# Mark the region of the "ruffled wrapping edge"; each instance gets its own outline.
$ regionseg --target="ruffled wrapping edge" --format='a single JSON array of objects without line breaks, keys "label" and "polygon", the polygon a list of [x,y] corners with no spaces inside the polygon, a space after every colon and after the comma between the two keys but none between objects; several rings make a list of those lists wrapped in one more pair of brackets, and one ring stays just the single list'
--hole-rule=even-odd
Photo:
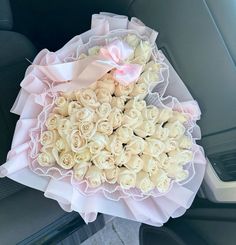
[{"label": "ruffled wrapping edge", "polygon": [[[53,179],[46,176],[40,176],[36,175],[32,172],[27,164],[27,152],[30,146],[29,131],[38,124],[37,120],[31,118],[36,118],[44,105],[46,88],[48,87],[40,81],[45,81],[45,75],[37,69],[35,71],[35,76],[31,74],[34,67],[29,67],[26,72],[29,79],[24,79],[21,85],[24,89],[21,90],[13,107],[12,111],[17,114],[22,114],[17,124],[12,144],[12,149],[9,153],[7,163],[0,167],[0,175],[9,177],[21,183],[43,191],[45,196],[52,199],[57,200],[62,208],[67,211],[75,210],[80,213],[86,222],[91,222],[96,219],[97,212],[99,212],[130,219],[157,226],[161,225],[171,217],[177,217],[182,215],[191,204],[202,181],[205,170],[205,160],[204,153],[201,147],[195,144],[196,151],[194,161],[194,168],[197,173],[186,183],[181,186],[175,182],[170,191],[163,196],[155,197],[150,197],[138,202],[129,198],[124,198],[117,201],[113,201],[106,198],[99,192],[89,196],[84,196],[75,188],[70,183],[67,176],[59,180]],[[132,18],[130,23],[126,16],[97,15],[93,15],[92,20],[92,30],[75,37],[61,49],[54,53],[44,50],[38,54],[33,63],[42,65],[55,64],[65,61],[63,57],[67,57],[71,55],[68,51],[80,46],[85,42],[89,42],[91,35],[101,35],[109,30],[113,30],[121,27],[117,26],[119,22],[124,26],[130,26],[141,34],[149,37],[154,45],[157,34],[156,32],[140,23],[136,18]],[[169,83],[175,86],[178,82],[182,86],[179,100],[181,99],[184,89],[186,97],[190,102],[186,101],[182,103],[182,109],[195,116],[195,120],[199,119],[200,115],[200,111],[198,105],[193,101],[191,96],[186,88],[169,63],[170,72],[175,78]],[[198,126],[192,128],[196,139],[201,138]],[[164,92],[169,89],[165,87],[162,91]],[[173,96],[177,95],[175,89]],[[103,22],[103,28],[100,27]],[[189,103],[193,105],[188,107]],[[30,85],[34,83],[33,87]]]}]

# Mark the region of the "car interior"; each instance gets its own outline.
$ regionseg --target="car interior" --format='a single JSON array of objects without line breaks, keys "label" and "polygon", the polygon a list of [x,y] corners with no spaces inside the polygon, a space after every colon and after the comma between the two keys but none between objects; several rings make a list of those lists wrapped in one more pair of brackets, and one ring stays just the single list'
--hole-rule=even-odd
[{"label": "car interior", "polygon": [[[7,152],[10,148],[16,122],[19,117],[9,112],[20,89],[20,85],[27,67],[41,49],[46,48],[52,51],[57,50],[73,37],[89,29],[91,14],[102,12],[110,12],[122,15],[135,16],[152,28],[158,31],[157,46],[163,52],[186,85],[192,95],[198,102],[202,112],[202,116],[199,124],[203,136],[199,143],[204,147],[208,161],[204,180],[191,208],[181,218],[171,219],[162,227],[154,227],[144,224],[140,225],[139,236],[140,245],[171,244],[234,245],[236,238],[236,111],[236,33],[234,28],[236,21],[236,0],[225,1],[219,0],[115,0],[111,1],[103,0],[72,0],[68,1],[62,0],[0,0],[0,139],[0,165],[6,161]],[[22,185],[4,177],[0,182],[0,244],[58,244],[76,232],[78,238],[77,242],[72,240],[67,244],[78,244],[94,234],[105,226],[104,216],[100,214],[95,222],[87,225],[76,212],[65,213],[55,201],[45,198],[41,192]]]}]

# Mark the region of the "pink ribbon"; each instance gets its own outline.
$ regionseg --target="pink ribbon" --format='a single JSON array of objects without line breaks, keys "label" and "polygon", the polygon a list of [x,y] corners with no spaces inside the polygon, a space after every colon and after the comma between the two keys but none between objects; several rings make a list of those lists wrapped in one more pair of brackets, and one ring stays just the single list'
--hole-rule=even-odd
[{"label": "pink ribbon", "polygon": [[127,44],[121,40],[117,39],[107,45],[101,48],[100,52],[98,56],[91,56],[84,59],[66,63],[43,66],[41,65],[34,65],[32,66],[38,69],[47,77],[54,82],[58,82],[63,83],[55,86],[54,85],[53,91],[66,91],[73,90],[86,87],[98,80],[108,72],[114,69],[113,73],[113,78],[117,81],[123,85],[127,85],[138,80],[142,70],[142,66],[137,64],[126,64],[125,61],[129,58],[133,51],[133,49]]}]

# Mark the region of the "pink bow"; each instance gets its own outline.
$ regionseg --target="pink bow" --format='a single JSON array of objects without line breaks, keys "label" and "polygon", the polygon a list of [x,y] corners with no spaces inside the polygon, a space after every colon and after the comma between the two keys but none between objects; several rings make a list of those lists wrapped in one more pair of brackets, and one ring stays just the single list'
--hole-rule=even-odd
[{"label": "pink bow", "polygon": [[115,68],[116,68],[113,73],[113,76],[115,80],[116,80],[123,85],[127,85],[138,80],[142,70],[142,66],[138,64],[126,64],[124,63],[131,55],[134,51],[129,45],[121,40],[117,39],[105,46],[100,49],[100,53],[101,59],[105,58],[107,60],[105,61],[100,61],[103,63],[107,63]]}]

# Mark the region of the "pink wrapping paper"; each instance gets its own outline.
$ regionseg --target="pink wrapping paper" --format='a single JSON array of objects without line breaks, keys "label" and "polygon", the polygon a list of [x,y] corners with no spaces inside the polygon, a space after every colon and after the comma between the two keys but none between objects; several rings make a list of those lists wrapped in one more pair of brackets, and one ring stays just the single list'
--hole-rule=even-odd
[{"label": "pink wrapping paper", "polygon": [[[43,110],[45,105],[54,99],[48,93],[49,88],[55,91],[62,89],[69,90],[87,86],[88,82],[95,81],[100,76],[111,68],[121,64],[113,57],[114,63],[93,73],[89,79],[82,74],[87,74],[86,66],[93,63],[97,68],[97,63],[89,57],[85,62],[76,60],[79,54],[96,43],[101,41],[107,35],[116,35],[123,30],[134,32],[154,44],[158,33],[147,27],[137,19],[133,18],[129,22],[127,17],[104,13],[92,15],[91,30],[73,38],[61,49],[54,53],[45,49],[40,52],[26,72],[25,77],[21,84],[22,88],[11,111],[21,116],[17,123],[11,149],[8,155],[6,163],[0,167],[0,177],[6,176],[18,182],[44,192],[45,197],[56,200],[63,209],[69,212],[74,210],[80,213],[86,223],[94,221],[98,212],[129,219],[156,226],[160,226],[171,217],[179,217],[190,207],[199,188],[204,175],[206,162],[203,149],[194,143],[194,160],[190,167],[190,178],[184,183],[179,184],[173,183],[172,188],[165,194],[136,199],[132,198],[127,194],[118,193],[117,198],[104,191],[97,191],[87,195],[71,184],[71,177],[66,174],[58,178],[41,174],[34,169],[29,162],[28,152],[32,150],[32,128],[39,127],[39,120],[38,116]],[[165,57],[156,48],[155,50],[162,59],[163,67],[162,77],[163,83],[158,84],[153,90],[154,93],[147,96],[146,101],[151,104],[171,107],[188,114],[194,122],[188,128],[188,133],[192,135],[194,141],[201,138],[200,130],[194,121],[199,119],[201,113],[197,103],[192,97],[183,83]],[[67,80],[73,81],[65,84]]]}]

